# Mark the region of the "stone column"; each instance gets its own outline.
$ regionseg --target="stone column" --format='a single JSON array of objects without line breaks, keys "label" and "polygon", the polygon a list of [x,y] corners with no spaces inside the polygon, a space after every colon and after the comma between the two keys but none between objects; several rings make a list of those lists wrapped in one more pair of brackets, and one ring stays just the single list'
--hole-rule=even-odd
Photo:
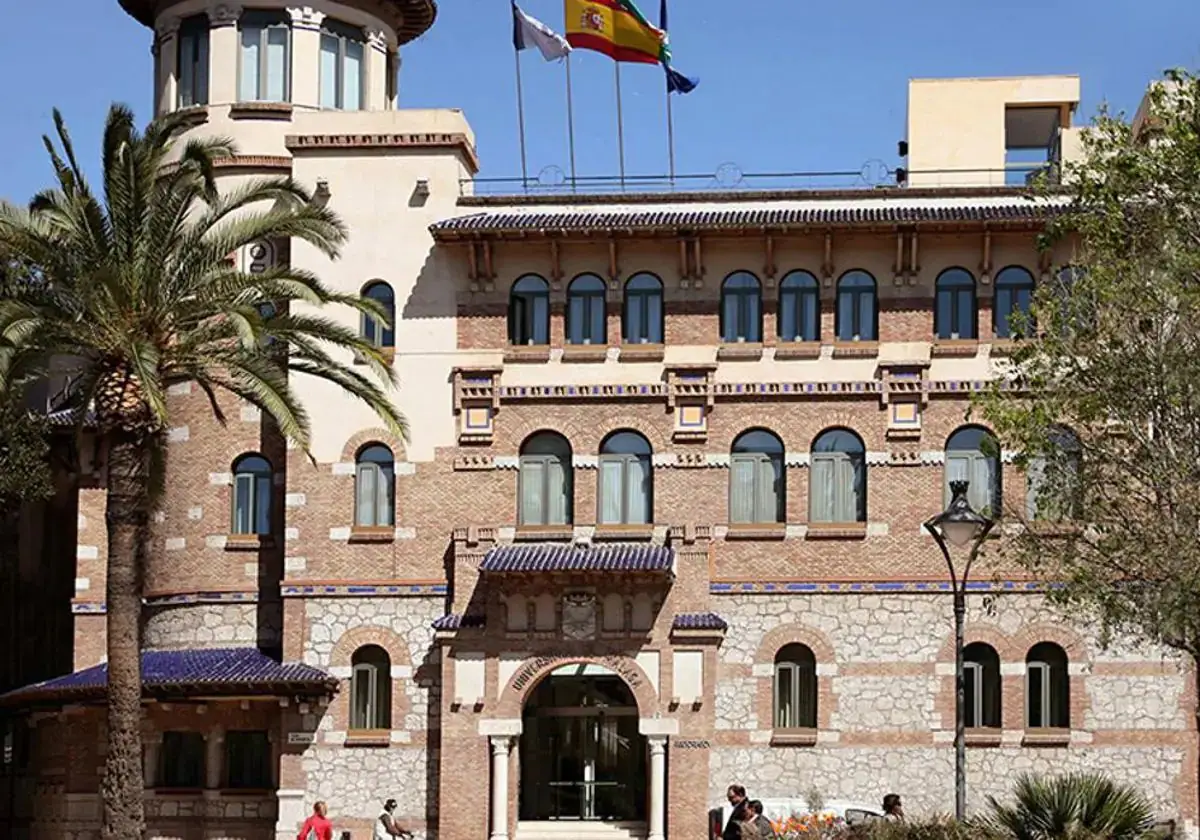
[{"label": "stone column", "polygon": [[375,29],[366,29],[366,82],[364,110],[385,110],[387,106],[387,78],[389,67],[386,32]]},{"label": "stone column", "polygon": [[155,787],[158,782],[158,775],[159,759],[161,752],[162,736],[161,731],[143,735],[144,744],[143,765],[143,782],[144,788],[149,789]]},{"label": "stone column", "polygon": [[310,7],[287,8],[292,21],[292,41],[291,46],[292,68],[291,100],[294,105],[315,108],[319,107],[320,28],[326,14],[314,10]]},{"label": "stone column", "polygon": [[508,780],[509,758],[512,739],[509,735],[490,737],[492,758],[491,801],[491,827],[490,840],[508,840],[508,807],[509,784]]},{"label": "stone column", "polygon": [[210,731],[206,740],[206,789],[215,790],[222,787],[224,748],[224,730],[220,728],[215,728]]},{"label": "stone column", "polygon": [[649,805],[647,840],[665,840],[665,812],[666,808],[665,795],[665,765],[667,736],[647,736],[650,755]]},{"label": "stone column", "polygon": [[208,14],[210,27],[209,44],[209,103],[232,103],[237,101],[239,47],[237,26],[242,10],[240,5],[224,2],[210,3]]},{"label": "stone column", "polygon": [[156,114],[161,115],[175,110],[178,99],[177,85],[178,49],[178,34],[181,23],[179,17],[165,17],[156,22],[156,38],[153,50],[156,60],[156,72],[154,98],[156,105]]}]

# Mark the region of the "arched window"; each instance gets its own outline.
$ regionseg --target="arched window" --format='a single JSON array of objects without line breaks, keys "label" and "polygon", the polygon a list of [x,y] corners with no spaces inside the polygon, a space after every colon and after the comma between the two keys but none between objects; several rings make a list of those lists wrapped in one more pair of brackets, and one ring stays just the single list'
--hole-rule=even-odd
[{"label": "arched window", "polygon": [[816,523],[849,523],[866,521],[866,495],[867,485],[865,447],[860,437],[847,429],[831,429],[818,436],[813,445],[810,470],[810,521]]},{"label": "arched window", "polygon": [[234,497],[232,509],[232,534],[265,535],[271,533],[271,503],[273,484],[272,466],[264,457],[256,453],[249,453],[238,458],[233,465]]},{"label": "arched window", "polygon": [[976,286],[973,276],[963,268],[952,268],[944,271],[939,275],[936,281],[935,333],[938,338],[943,340],[966,339],[975,339],[977,334]]},{"label": "arched window", "polygon": [[721,296],[720,329],[722,342],[730,343],[745,342],[756,343],[762,341],[761,286],[758,279],[750,272],[738,271],[728,276],[722,285]]},{"label": "arched window", "polygon": [[794,643],[783,647],[777,654],[775,660],[774,695],[774,728],[779,729],[817,729],[817,702],[818,696],[815,658],[811,649],[802,644]]},{"label": "arched window", "polygon": [[324,109],[353,110],[362,109],[364,96],[365,37],[362,29],[327,19],[321,24],[319,78],[319,106]]},{"label": "arched window", "polygon": [[850,270],[839,279],[837,289],[836,332],[838,341],[874,341],[878,339],[878,314],[876,282],[870,274],[861,270]]},{"label": "arched window", "polygon": [[778,334],[782,341],[820,341],[820,317],[819,284],[816,278],[808,271],[793,271],[786,275],[780,283],[779,291]]},{"label": "arched window", "polygon": [[370,314],[363,313],[361,320],[361,329],[364,340],[379,347],[388,348],[395,346],[395,299],[393,289],[388,283],[381,281],[374,281],[365,286],[362,293],[363,297],[373,301],[385,311],[387,319],[386,324]]},{"label": "arched window", "polygon": [[632,344],[663,344],[664,338],[663,285],[657,277],[648,273],[638,273],[629,279],[625,287],[623,321],[623,341]]},{"label": "arched window", "polygon": [[563,525],[571,523],[573,518],[573,475],[571,446],[564,437],[554,432],[539,432],[528,438],[522,446],[519,459],[519,525]]},{"label": "arched window", "polygon": [[571,344],[605,344],[607,340],[606,335],[606,326],[605,283],[598,275],[586,274],[576,278],[570,283],[567,293],[566,334],[567,342]]},{"label": "arched window", "polygon": [[993,331],[995,336],[1002,339],[1019,338],[1022,332],[1028,333],[1033,326],[1031,308],[1034,290],[1034,277],[1026,268],[1011,266],[1000,271],[996,276],[994,284]]},{"label": "arched window", "polygon": [[1026,658],[1026,685],[1027,705],[1026,727],[1030,729],[1049,728],[1070,729],[1070,694],[1068,658],[1062,647],[1052,642],[1041,642],[1031,648]]},{"label": "arched window", "polygon": [[384,649],[376,645],[366,645],[356,650],[352,657],[351,710],[350,730],[391,730],[391,665],[390,658]]},{"label": "arched window", "polygon": [[355,525],[367,527],[392,527],[395,520],[394,487],[394,455],[388,447],[378,443],[365,446],[359,452],[356,458]]},{"label": "arched window", "polygon": [[993,647],[983,642],[975,642],[965,646],[963,653],[964,659],[964,698],[965,724],[967,728],[1001,728],[1001,681],[999,656]]},{"label": "arched window", "polygon": [[947,441],[945,457],[945,482],[944,491],[945,503],[949,504],[951,497],[950,483],[954,481],[968,481],[968,501],[976,511],[994,517],[999,516],[1001,509],[1001,472],[999,444],[990,432],[979,426],[966,426],[954,432]]},{"label": "arched window", "polygon": [[290,18],[285,14],[262,10],[248,10],[242,14],[238,24],[240,41],[239,68],[239,100],[244,101],[259,101],[288,102],[291,64],[289,59],[291,34]]},{"label": "arched window", "polygon": [[513,284],[510,294],[508,317],[509,342],[514,345],[545,345],[549,343],[549,286],[544,279],[536,275],[524,275]]},{"label": "arched window", "polygon": [[653,521],[653,492],[652,447],[643,436],[635,432],[624,431],[609,435],[602,444],[600,454],[599,489],[599,523],[604,524],[646,524]]},{"label": "arched window", "polygon": [[764,430],[752,430],[743,433],[733,442],[730,466],[730,522],[735,523],[769,523],[785,521],[786,482],[784,468],[784,448],[780,439],[772,433]]},{"label": "arched window", "polygon": [[1080,503],[1079,475],[1082,464],[1082,452],[1079,439],[1072,431],[1064,427],[1055,427],[1050,432],[1048,450],[1029,461],[1026,473],[1027,492],[1026,497],[1026,514],[1028,518],[1046,521],[1062,521],[1078,516]]},{"label": "arched window", "polygon": [[179,109],[208,104],[209,62],[209,44],[210,22],[206,15],[201,14],[186,18],[181,22],[177,36],[177,64],[176,68],[177,90],[177,104]]}]

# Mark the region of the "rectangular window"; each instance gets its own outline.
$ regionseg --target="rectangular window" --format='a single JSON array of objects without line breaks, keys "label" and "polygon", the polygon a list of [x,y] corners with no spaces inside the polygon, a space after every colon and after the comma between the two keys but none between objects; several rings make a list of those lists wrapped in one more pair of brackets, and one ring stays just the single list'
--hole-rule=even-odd
[{"label": "rectangular window", "polygon": [[1050,665],[1040,662],[1032,662],[1027,664],[1027,727],[1032,729],[1051,726],[1051,680]]},{"label": "rectangular window", "polygon": [[379,722],[380,718],[376,702],[378,671],[374,664],[356,665],[353,672],[352,699],[353,699],[351,729],[360,730],[369,730],[382,728]]},{"label": "rectangular window", "polygon": [[196,732],[168,731],[163,733],[160,757],[159,776],[156,787],[176,789],[199,789],[205,787],[205,740],[203,734]]},{"label": "rectangular window", "polygon": [[983,703],[984,697],[984,670],[982,664],[975,662],[963,662],[964,684],[964,719],[966,728],[976,728],[984,725]]},{"label": "rectangular window", "polygon": [[266,731],[230,731],[225,734],[227,787],[233,789],[265,790],[272,787],[272,756],[270,742]]},{"label": "rectangular window", "polygon": [[239,100],[244,101],[261,101],[284,102],[290,99],[290,27],[286,19],[272,14],[259,12],[247,12],[240,22],[241,47]]},{"label": "rectangular window", "polygon": [[179,29],[177,45],[177,73],[178,107],[183,108],[208,104],[209,64],[209,23],[206,15],[197,15],[184,20]]},{"label": "rectangular window", "polygon": [[322,30],[320,46],[320,106],[327,109],[358,110],[362,108],[363,77],[365,62],[365,46],[361,30],[331,22],[326,24]]},{"label": "rectangular window", "polygon": [[735,453],[731,459],[730,518],[731,523],[771,523],[783,521],[783,500],[781,491],[782,463],[774,458],[756,453]]}]

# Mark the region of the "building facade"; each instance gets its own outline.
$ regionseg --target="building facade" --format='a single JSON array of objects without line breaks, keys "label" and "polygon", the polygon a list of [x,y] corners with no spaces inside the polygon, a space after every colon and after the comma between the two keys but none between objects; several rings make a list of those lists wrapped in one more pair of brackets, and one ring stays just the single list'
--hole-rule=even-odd
[{"label": "building facade", "polygon": [[[313,460],[283,443],[253,407],[228,403],[222,429],[200,391],[172,388],[168,486],[145,576],[146,798],[152,838],[291,839],[314,799],[328,800],[338,829],[366,839],[383,800],[397,797],[399,820],[425,838],[700,837],[730,782],[763,799],[823,797],[871,803],[896,790],[913,813],[947,812],[953,803],[953,639],[945,562],[920,523],[945,506],[949,480],[967,478],[978,509],[1024,506],[1031,489],[970,411],[970,397],[997,374],[1033,288],[1069,263],[1070,252],[1039,253],[1035,239],[1055,201],[1030,202],[1007,183],[1031,165],[1056,164],[1076,146],[1077,78],[916,81],[910,88],[907,186],[836,190],[487,197],[474,194],[475,141],[461,112],[398,109],[399,48],[433,24],[433,0],[219,3],[121,1],[154,34],[157,108],[189,113],[193,132],[234,136],[240,151],[219,168],[222,186],[285,173],[311,186],[347,222],[352,237],[336,264],[304,246],[266,242],[239,256],[249,269],[287,259],[343,291],[370,295],[395,312],[394,328],[366,319],[357,326],[392,355],[412,433],[406,443],[383,432],[367,410],[322,384],[296,383],[314,422]],[[1100,642],[1042,604],[1041,585],[990,561],[968,603],[969,804],[1006,792],[1015,773],[1095,769],[1142,787],[1164,818],[1195,834],[1197,755],[1192,675],[1164,652]],[[87,460],[78,492],[73,674],[8,693],[0,824],[12,838],[97,838],[104,685],[104,464]]]}]

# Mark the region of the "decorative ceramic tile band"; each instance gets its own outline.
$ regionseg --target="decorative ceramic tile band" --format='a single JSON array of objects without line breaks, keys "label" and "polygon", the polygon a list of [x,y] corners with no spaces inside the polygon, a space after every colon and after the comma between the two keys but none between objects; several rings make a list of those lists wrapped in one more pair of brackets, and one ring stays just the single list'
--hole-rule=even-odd
[{"label": "decorative ceramic tile band", "polygon": [[99,615],[106,614],[107,610],[106,603],[102,602],[89,601],[85,602],[81,601],[72,602],[71,609],[73,614],[80,615]]},{"label": "decorative ceramic tile band", "polygon": [[286,584],[281,587],[282,597],[311,597],[315,596],[328,597],[368,597],[385,595],[392,596],[416,596],[445,595],[448,591],[448,583],[418,583],[406,584]]},{"label": "decorative ceramic tile band", "polygon": [[201,592],[173,593],[169,595],[149,596],[144,599],[145,606],[159,606],[204,603],[254,603],[258,601],[257,593],[252,591],[246,591],[224,592],[217,591],[213,592]]},{"label": "decorative ceramic tile band", "polygon": [[[799,581],[751,582],[725,582],[715,581],[710,584],[710,593],[719,595],[801,593],[809,594],[912,593],[950,593],[951,585],[948,581],[856,582],[821,582]],[[967,591],[984,593],[993,592],[1040,592],[1057,585],[1031,581],[980,581],[967,583]]]}]

